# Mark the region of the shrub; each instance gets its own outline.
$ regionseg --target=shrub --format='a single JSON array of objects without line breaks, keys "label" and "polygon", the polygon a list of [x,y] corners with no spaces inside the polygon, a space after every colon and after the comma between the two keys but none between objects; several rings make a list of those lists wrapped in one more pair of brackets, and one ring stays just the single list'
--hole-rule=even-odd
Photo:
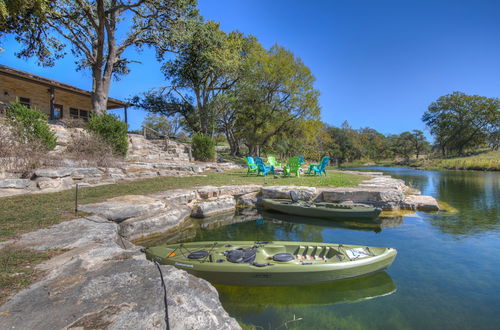
[{"label": "shrub", "polygon": [[100,137],[91,133],[80,132],[80,133],[72,135],[72,138],[67,147],[65,157],[80,162],[84,162],[88,165],[103,167],[111,167],[115,165],[118,159],[113,157],[114,151],[111,145],[106,142]]},{"label": "shrub", "polygon": [[13,127],[0,127],[0,172],[5,171],[18,174],[24,178],[29,178],[35,168],[42,164],[42,160],[47,153],[45,148],[41,141],[37,140],[29,143],[24,142],[19,139]]},{"label": "shrub", "polygon": [[204,161],[213,161],[215,158],[215,143],[211,137],[199,134],[194,134],[192,138],[192,148],[193,156],[195,160]]},{"label": "shrub", "polygon": [[127,129],[126,123],[121,121],[119,118],[111,114],[102,114],[100,115],[92,114],[89,119],[87,129],[91,132],[100,137],[109,144],[118,155],[125,156],[128,148]]},{"label": "shrub", "polygon": [[17,102],[15,103],[11,103],[7,109],[6,115],[7,117],[7,122],[14,130],[20,143],[34,143],[39,140],[48,150],[54,149],[56,145],[56,138],[54,133],[50,129],[47,121],[48,117],[39,110],[29,108]]}]

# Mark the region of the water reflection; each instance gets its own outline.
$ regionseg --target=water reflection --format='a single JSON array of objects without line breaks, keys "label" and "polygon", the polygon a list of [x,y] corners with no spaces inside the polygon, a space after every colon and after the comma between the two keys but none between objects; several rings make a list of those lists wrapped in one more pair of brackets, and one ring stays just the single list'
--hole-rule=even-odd
[{"label": "water reflection", "polygon": [[248,287],[215,285],[218,291],[221,299],[227,307],[229,313],[235,313],[243,317],[250,314],[260,313],[269,306],[280,307],[291,307],[322,306],[340,304],[353,303],[388,295],[396,292],[396,286],[391,277],[384,271],[364,277],[327,284],[302,286],[278,287]]},{"label": "water reflection", "polygon": [[372,231],[376,233],[381,232],[383,227],[396,227],[402,224],[404,220],[402,216],[385,218],[379,218],[371,220],[364,220],[366,219],[357,220],[350,218],[342,219],[328,220],[317,218],[307,218],[267,211],[261,211],[263,218],[267,220],[276,220],[301,225],[309,225],[323,227],[365,231]]},{"label": "water reflection", "polygon": [[370,167],[366,169],[382,171],[394,177],[402,179],[416,188],[421,190],[423,194],[430,195],[441,201],[445,202],[457,209],[457,213],[450,215],[441,213],[433,214],[425,214],[425,218],[429,220],[431,224],[439,229],[444,233],[459,236],[475,234],[498,229],[500,225],[500,172],[452,171],[429,171],[400,168]]}]

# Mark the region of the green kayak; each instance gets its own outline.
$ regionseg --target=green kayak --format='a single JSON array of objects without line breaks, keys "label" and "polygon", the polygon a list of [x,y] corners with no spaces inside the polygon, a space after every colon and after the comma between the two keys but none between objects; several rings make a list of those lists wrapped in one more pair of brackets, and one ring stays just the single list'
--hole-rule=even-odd
[{"label": "green kayak", "polygon": [[298,216],[332,219],[345,219],[349,218],[366,219],[373,219],[379,216],[382,210],[380,208],[376,208],[363,206],[347,205],[323,202],[315,203],[295,202],[285,199],[263,199],[263,206],[265,209]]},{"label": "green kayak", "polygon": [[253,286],[282,286],[305,285],[327,283],[345,279],[358,277],[377,272],[389,267],[395,258],[397,253],[396,249],[351,245],[305,242],[290,242],[286,241],[264,242],[240,241],[228,241],[224,242],[198,242],[155,246],[146,249],[146,255],[148,259],[157,261],[162,264],[173,265],[194,275],[205,279],[215,284]]}]

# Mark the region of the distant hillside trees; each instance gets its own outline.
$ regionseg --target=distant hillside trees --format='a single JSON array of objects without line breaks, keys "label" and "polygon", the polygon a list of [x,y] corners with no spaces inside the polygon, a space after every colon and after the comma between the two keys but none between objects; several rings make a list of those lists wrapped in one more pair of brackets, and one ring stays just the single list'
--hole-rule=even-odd
[{"label": "distant hillside trees", "polygon": [[[495,141],[495,137],[499,129],[500,117],[500,100],[496,98],[491,98],[475,95],[469,95],[459,92],[454,93],[443,96],[431,104],[428,109],[424,114],[422,119],[428,127],[443,155],[454,154],[462,155],[467,148],[476,148],[486,145],[489,139]],[[495,143],[491,144],[494,148]]]},{"label": "distant hillside trees", "polygon": [[108,95],[112,77],[116,78],[129,72],[128,65],[130,61],[126,56],[126,50],[132,47],[140,48],[145,45],[155,46],[160,57],[165,53],[176,49],[188,34],[192,21],[198,20],[195,0],[116,0],[112,1],[100,0],[68,0],[46,1],[41,0],[23,1],[7,1],[8,6],[0,6],[0,26],[2,34],[9,33],[14,34],[23,47],[17,55],[25,58],[36,57],[41,65],[52,66],[55,59],[64,57],[65,43],[71,44],[71,51],[77,60],[77,69],[89,68],[92,74],[92,109],[99,114],[104,113],[107,107]]}]

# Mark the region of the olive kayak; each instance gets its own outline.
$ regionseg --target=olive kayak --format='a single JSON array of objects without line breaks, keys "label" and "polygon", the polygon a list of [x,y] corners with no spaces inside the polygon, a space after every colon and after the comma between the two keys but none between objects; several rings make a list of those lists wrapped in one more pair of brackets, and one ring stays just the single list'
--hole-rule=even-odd
[{"label": "olive kayak", "polygon": [[349,218],[366,219],[373,219],[379,216],[382,210],[378,208],[354,205],[349,205],[330,203],[325,202],[315,203],[295,202],[285,199],[263,199],[263,206],[265,209],[298,216],[332,219],[345,219]]},{"label": "olive kayak", "polygon": [[305,242],[276,241],[272,242],[227,241],[223,242],[198,242],[162,245],[148,248],[145,251],[148,259],[157,261],[161,264],[173,265],[194,275],[205,279],[215,284],[251,286],[281,286],[304,285],[327,283],[350,278],[355,278],[383,270],[391,265],[397,254],[396,249],[351,245]]}]

